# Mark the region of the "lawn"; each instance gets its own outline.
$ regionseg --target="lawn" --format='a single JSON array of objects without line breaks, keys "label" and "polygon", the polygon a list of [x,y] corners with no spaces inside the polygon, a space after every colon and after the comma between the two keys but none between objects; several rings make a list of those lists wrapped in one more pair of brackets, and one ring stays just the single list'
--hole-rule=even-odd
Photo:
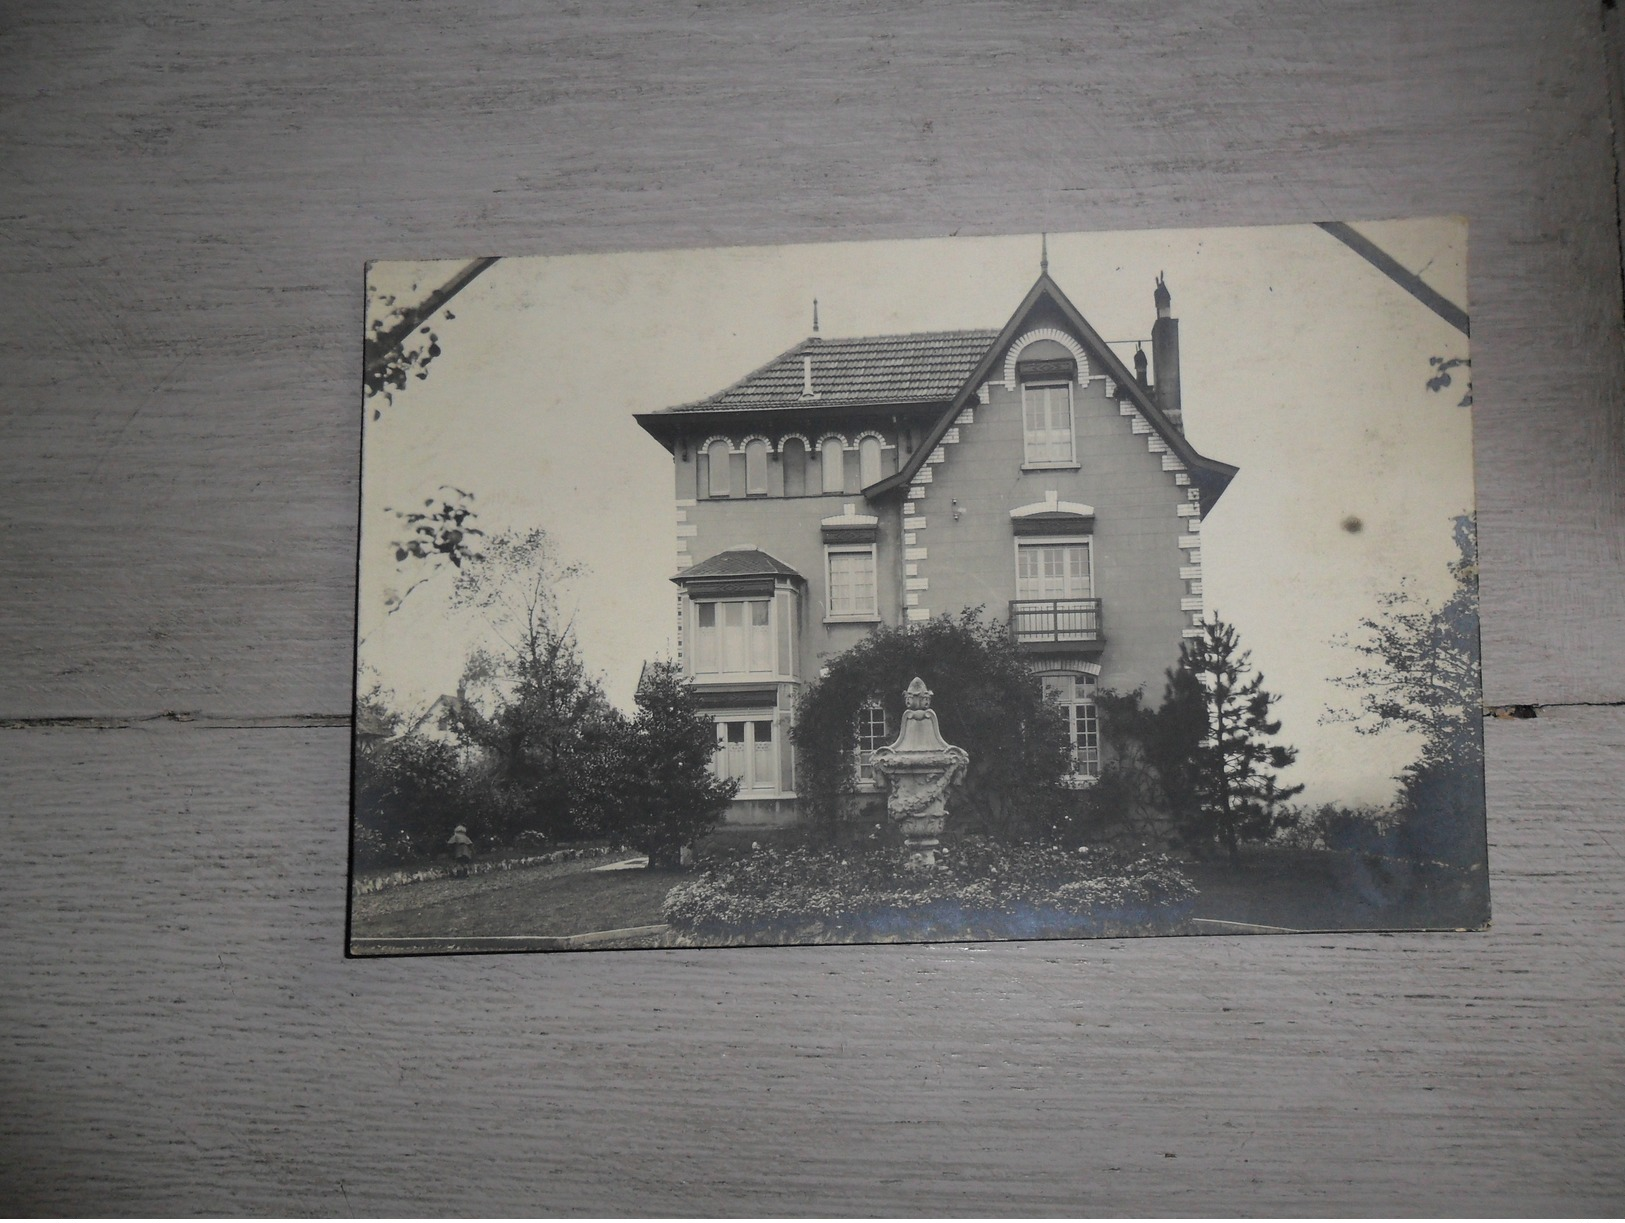
[{"label": "lawn", "polygon": [[1289,930],[1396,930],[1477,928],[1489,920],[1484,873],[1341,852],[1248,847],[1236,867],[1223,860],[1180,863],[1180,868],[1199,889],[1193,915],[1202,933],[1219,933],[1230,923]]},{"label": "lawn", "polygon": [[475,938],[536,936],[546,938],[657,924],[665,894],[681,876],[636,867],[606,870],[600,867],[633,859],[631,854],[522,868],[459,879],[441,879],[401,885],[353,899],[352,936],[356,938]]}]

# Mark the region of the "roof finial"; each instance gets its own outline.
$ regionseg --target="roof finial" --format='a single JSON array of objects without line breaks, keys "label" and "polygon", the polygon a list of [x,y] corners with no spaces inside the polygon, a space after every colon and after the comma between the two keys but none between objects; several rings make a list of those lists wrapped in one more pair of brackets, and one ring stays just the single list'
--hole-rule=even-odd
[{"label": "roof finial", "polygon": [[1047,274],[1049,264],[1047,250],[1047,232],[1041,235],[1041,274]]},{"label": "roof finial", "polygon": [[813,301],[812,332],[815,336],[819,333],[818,303],[816,297]]}]

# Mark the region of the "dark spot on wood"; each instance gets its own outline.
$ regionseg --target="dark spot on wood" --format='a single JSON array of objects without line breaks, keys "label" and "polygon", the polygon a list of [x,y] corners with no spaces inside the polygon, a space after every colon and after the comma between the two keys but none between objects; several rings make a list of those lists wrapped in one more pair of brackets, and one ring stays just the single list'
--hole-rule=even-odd
[{"label": "dark spot on wood", "polygon": [[1351,515],[1344,518],[1340,524],[1343,530],[1351,534],[1359,534],[1363,529],[1363,521],[1357,516]]},{"label": "dark spot on wood", "polygon": [[1506,719],[1534,719],[1538,717],[1538,709],[1535,705],[1525,704],[1503,706],[1487,707],[1486,712],[1497,718]]}]

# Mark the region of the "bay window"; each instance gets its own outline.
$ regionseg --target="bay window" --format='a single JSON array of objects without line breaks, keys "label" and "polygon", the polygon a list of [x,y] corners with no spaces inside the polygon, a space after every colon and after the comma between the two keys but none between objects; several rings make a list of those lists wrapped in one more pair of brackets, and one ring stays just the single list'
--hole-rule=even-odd
[{"label": "bay window", "polygon": [[774,670],[774,642],[772,630],[772,599],[750,599],[695,602],[694,674],[772,674]]}]

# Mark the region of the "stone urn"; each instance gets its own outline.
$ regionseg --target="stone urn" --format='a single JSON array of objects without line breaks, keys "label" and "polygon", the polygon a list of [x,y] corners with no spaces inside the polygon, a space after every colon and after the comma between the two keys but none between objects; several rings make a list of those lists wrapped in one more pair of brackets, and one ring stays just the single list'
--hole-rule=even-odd
[{"label": "stone urn", "polygon": [[909,867],[928,871],[937,867],[936,854],[947,814],[946,803],[949,788],[963,776],[970,760],[966,750],[947,743],[941,736],[935,711],[930,708],[932,693],[917,676],[905,691],[905,710],[899,735],[894,743],[874,750],[873,769],[889,788],[887,808],[889,818],[899,825],[904,837]]}]

